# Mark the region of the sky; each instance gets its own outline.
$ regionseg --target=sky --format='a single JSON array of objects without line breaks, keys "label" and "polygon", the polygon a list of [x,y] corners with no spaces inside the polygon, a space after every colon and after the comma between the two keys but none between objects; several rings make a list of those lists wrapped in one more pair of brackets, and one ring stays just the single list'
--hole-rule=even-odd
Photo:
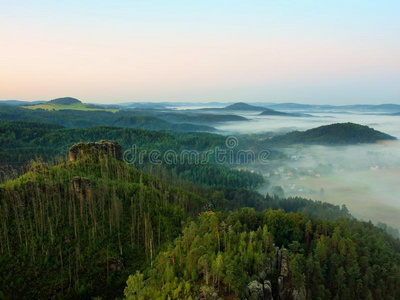
[{"label": "sky", "polygon": [[0,0],[0,99],[45,100],[67,96],[75,97],[85,102],[110,103],[138,101],[225,102],[241,101],[252,102],[290,102],[323,104],[400,103],[400,0],[286,0],[187,0],[77,1],[71,0],[44,1],[18,0],[10,1]]}]

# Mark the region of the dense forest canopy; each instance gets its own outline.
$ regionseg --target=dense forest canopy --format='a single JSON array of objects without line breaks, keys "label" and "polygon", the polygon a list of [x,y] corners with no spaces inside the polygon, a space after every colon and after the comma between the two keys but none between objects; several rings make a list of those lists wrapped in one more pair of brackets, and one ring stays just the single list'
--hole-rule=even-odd
[{"label": "dense forest canopy", "polygon": [[233,298],[260,299],[398,299],[400,295],[400,242],[393,240],[371,224],[344,218],[329,222],[312,219],[296,213],[285,213],[280,210],[268,210],[260,213],[247,209],[225,215],[212,212],[205,212],[198,218],[198,222],[191,222],[183,230],[180,236],[168,250],[160,253],[152,266],[143,273],[137,272],[129,277],[124,295],[129,299],[229,299]]},{"label": "dense forest canopy", "polygon": [[59,110],[31,109],[9,106],[0,106],[0,120],[7,120],[24,121],[55,124],[73,128],[99,126],[115,126],[126,127],[143,128],[151,130],[163,130],[186,131],[215,131],[212,127],[204,125],[200,125],[184,123],[178,124],[171,123],[160,119],[154,116],[138,111],[125,110],[114,112],[103,110],[74,110],[66,108]]},{"label": "dense forest canopy", "polygon": [[[51,167],[39,163],[32,166],[32,170],[16,180],[6,182],[0,189],[1,197],[1,261],[7,267],[2,269],[1,289],[4,296],[13,295],[23,295],[31,297],[45,297],[57,295],[67,295],[71,297],[94,295],[109,297],[118,295],[127,276],[143,268],[154,260],[157,252],[162,249],[179,234],[182,222],[202,211],[212,209],[224,210],[250,205],[258,209],[271,208],[281,208],[287,211],[307,211],[308,206],[314,214],[318,207],[330,214],[332,219],[342,216],[349,217],[348,212],[332,206],[328,212],[321,203],[300,199],[280,199],[268,196],[264,198],[255,192],[251,193],[245,190],[215,190],[210,196],[211,190],[204,190],[202,194],[195,194],[166,184],[156,178],[144,174],[115,159],[101,155],[88,155],[75,162],[69,162]],[[29,276],[34,284],[25,285],[25,276]],[[24,269],[22,265],[30,265],[29,269]],[[89,259],[94,256],[97,260]]]},{"label": "dense forest canopy", "polygon": [[[0,298],[94,298],[112,299],[124,296],[129,299],[235,299],[398,299],[400,295],[400,265],[398,231],[382,223],[360,222],[353,217],[346,207],[297,197],[284,197],[279,186],[273,194],[260,194],[256,189],[270,183],[262,174],[248,171],[243,164],[220,164],[212,159],[204,164],[194,164],[178,155],[183,150],[191,149],[202,153],[218,147],[230,150],[226,136],[212,133],[178,131],[173,123],[163,131],[149,131],[154,121],[168,122],[161,116],[148,115],[144,111],[114,113],[74,111],[39,111],[32,113],[20,108],[8,108],[0,110],[0,162],[2,169],[0,191],[0,262],[3,267],[0,271]],[[269,148],[272,159],[289,159],[278,148],[298,144],[340,144],[374,142],[392,137],[368,127],[349,123],[318,127],[304,132],[292,132],[282,136],[270,133],[237,136],[235,153],[248,148],[257,153]],[[134,144],[140,150],[157,150],[162,154],[172,149],[177,154],[176,163],[154,165],[146,154],[141,162],[126,163],[122,159],[124,155],[109,149],[107,140],[113,140],[122,145],[118,149],[130,150]],[[78,142],[86,149],[92,149],[71,159],[68,149]],[[112,121],[113,126],[95,126],[101,117]],[[87,123],[73,123],[80,119]],[[12,172],[21,166],[21,172]],[[85,144],[97,140],[103,142]]]}]

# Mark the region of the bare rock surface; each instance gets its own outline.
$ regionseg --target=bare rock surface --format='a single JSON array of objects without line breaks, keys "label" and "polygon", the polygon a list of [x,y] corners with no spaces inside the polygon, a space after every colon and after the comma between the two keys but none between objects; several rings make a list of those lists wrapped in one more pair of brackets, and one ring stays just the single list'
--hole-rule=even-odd
[{"label": "bare rock surface", "polygon": [[72,146],[69,151],[69,161],[74,162],[84,158],[84,157],[92,155],[99,157],[110,157],[122,161],[123,157],[122,148],[117,142],[109,141],[98,141],[100,142],[78,143]]},{"label": "bare rock surface", "polygon": [[87,178],[76,176],[71,181],[71,187],[75,195],[78,196],[80,195],[84,197],[88,195],[92,192],[92,186],[90,180]]}]

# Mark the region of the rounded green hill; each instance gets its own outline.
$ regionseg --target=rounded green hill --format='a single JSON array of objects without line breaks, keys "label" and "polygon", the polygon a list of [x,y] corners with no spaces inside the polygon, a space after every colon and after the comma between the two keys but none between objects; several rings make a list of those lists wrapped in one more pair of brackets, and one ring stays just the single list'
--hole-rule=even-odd
[{"label": "rounded green hill", "polygon": [[75,104],[82,103],[81,101],[75,98],[69,97],[64,97],[62,98],[57,98],[52,100],[47,103],[49,104],[53,104],[66,105],[70,105]]}]

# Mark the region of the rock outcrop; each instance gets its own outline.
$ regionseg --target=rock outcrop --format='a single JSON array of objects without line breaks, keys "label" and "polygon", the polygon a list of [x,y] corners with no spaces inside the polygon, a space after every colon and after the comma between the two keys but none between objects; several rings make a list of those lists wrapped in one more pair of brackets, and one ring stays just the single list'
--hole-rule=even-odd
[{"label": "rock outcrop", "polygon": [[264,300],[273,300],[272,284],[271,283],[269,280],[265,280],[263,285],[264,291],[263,289],[264,296]]},{"label": "rock outcrop", "polygon": [[194,299],[199,300],[221,300],[223,299],[219,297],[215,287],[211,286],[203,285],[200,289],[200,294]]},{"label": "rock outcrop", "polygon": [[254,280],[247,285],[247,290],[246,295],[247,293],[247,298],[245,299],[260,300],[273,300],[272,283],[268,280],[264,280],[262,284],[260,281]]},{"label": "rock outcrop", "polygon": [[294,286],[291,271],[289,265],[289,256],[287,250],[275,247],[273,258],[269,260],[262,271],[258,274],[258,280],[251,281],[247,286],[246,299],[250,299],[271,300],[275,299],[284,300],[306,300],[306,290],[304,285],[299,287]]},{"label": "rock outcrop", "polygon": [[122,257],[117,257],[119,258],[112,258],[109,265],[110,269],[111,270],[117,272],[121,271],[125,269],[123,259]]},{"label": "rock outcrop", "polygon": [[93,157],[110,157],[122,161],[123,157],[122,148],[118,143],[111,141],[99,141],[101,142],[79,143],[72,146],[69,151],[69,161],[74,162],[82,159],[89,156]]},{"label": "rock outcrop", "polygon": [[92,192],[92,186],[90,180],[87,178],[76,176],[70,182],[72,190],[77,197],[82,196],[80,197],[85,197],[90,195]]},{"label": "rock outcrop", "polygon": [[255,281],[251,281],[247,286],[247,299],[252,300],[262,300],[264,299],[263,286],[259,281],[253,280]]}]

